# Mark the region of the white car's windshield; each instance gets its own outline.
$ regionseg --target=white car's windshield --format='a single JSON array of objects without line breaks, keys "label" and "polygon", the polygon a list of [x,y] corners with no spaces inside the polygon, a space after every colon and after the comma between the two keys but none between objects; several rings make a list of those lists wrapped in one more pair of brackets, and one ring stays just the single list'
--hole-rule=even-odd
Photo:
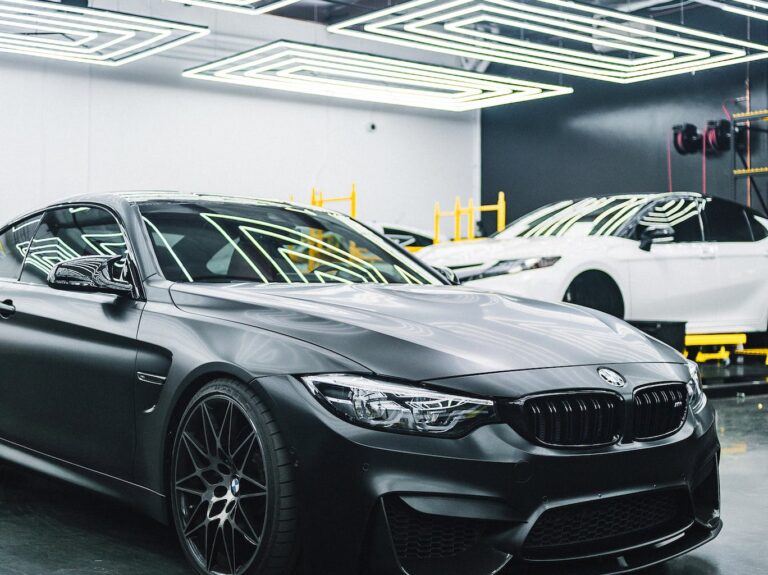
[{"label": "white car's windshield", "polygon": [[434,273],[407,256],[372,231],[349,217],[320,210],[263,201],[191,201],[142,202],[139,207],[165,278],[175,281],[198,282],[250,281],[264,283],[387,283],[441,284]]},{"label": "white car's windshield", "polygon": [[498,238],[571,236],[605,235],[615,235],[651,198],[647,195],[624,195],[616,196],[563,201],[545,206],[518,219],[497,235]]}]

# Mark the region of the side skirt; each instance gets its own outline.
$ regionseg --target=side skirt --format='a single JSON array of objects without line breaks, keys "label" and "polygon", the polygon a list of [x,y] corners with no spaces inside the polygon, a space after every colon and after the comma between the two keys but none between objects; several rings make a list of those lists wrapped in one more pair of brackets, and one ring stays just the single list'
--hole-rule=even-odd
[{"label": "side skirt", "polygon": [[167,499],[164,495],[134,483],[62,460],[27,448],[0,438],[0,458],[44,474],[79,486],[119,500],[136,508],[141,512],[164,524],[168,524]]}]

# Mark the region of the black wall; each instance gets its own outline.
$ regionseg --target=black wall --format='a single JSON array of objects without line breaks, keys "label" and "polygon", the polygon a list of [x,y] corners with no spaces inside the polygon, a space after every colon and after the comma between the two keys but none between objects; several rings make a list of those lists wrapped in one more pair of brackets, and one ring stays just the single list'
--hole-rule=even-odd
[{"label": "black wall", "polygon": [[[673,125],[688,122],[703,129],[708,120],[725,119],[722,103],[745,95],[745,79],[750,76],[753,109],[768,108],[767,90],[768,62],[757,62],[627,85],[619,85],[567,76],[561,82],[575,89],[572,95],[483,110],[482,115],[482,203],[494,203],[499,189],[507,192],[508,222],[542,205],[562,199],[601,194],[658,192],[667,190],[667,145]],[[701,155],[681,156],[672,149],[673,188],[677,190],[702,191]],[[730,152],[718,157],[708,157],[707,188],[710,194],[733,198]],[[768,165],[768,147],[759,139],[753,152],[753,165]],[[493,65],[488,72],[521,77],[521,70]],[[486,232],[495,231],[494,214],[486,214],[483,223]],[[754,42],[766,37],[764,26],[753,34]],[[746,186],[743,181],[737,199],[746,202]],[[537,75],[538,80],[557,83],[557,78]],[[744,110],[732,102],[725,102],[731,111]],[[761,178],[762,190],[768,189],[768,178]]]}]

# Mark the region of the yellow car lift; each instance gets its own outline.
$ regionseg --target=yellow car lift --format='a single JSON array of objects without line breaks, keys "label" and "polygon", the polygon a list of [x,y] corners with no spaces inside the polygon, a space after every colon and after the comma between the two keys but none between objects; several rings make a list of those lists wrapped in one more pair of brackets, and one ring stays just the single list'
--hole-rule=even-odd
[{"label": "yellow car lift", "polygon": [[318,192],[313,186],[311,193],[310,205],[318,207],[325,207],[326,204],[340,202],[350,202],[350,210],[349,215],[353,218],[357,218],[357,198],[356,185],[353,182],[350,195],[346,196],[332,197],[324,197],[323,192]]},{"label": "yellow car lift", "polygon": [[730,361],[732,350],[727,349],[726,345],[738,348],[732,351],[738,354],[746,350],[740,349],[747,341],[747,335],[742,333],[733,333],[731,334],[687,334],[685,340],[685,348],[684,354],[687,358],[689,354],[688,348],[715,347],[719,347],[719,350],[714,352],[706,352],[699,350],[694,358],[697,363],[703,363],[711,360],[726,361]]},{"label": "yellow car lift", "polygon": [[[434,217],[434,229],[433,244],[439,243],[440,233],[440,219],[444,217],[451,217],[454,221],[454,242],[465,241],[470,241],[476,239],[475,234],[475,213],[492,212],[496,212],[497,216],[497,231],[499,232],[503,230],[506,224],[506,202],[504,192],[499,191],[498,195],[497,204],[475,206],[473,199],[470,198],[466,207],[462,206],[460,198],[457,196],[455,200],[454,210],[441,211],[439,202],[435,202]],[[467,215],[467,237],[462,237],[462,216]]]},{"label": "yellow car lift", "polygon": [[753,349],[749,349],[737,350],[733,353],[736,355],[743,356],[764,356],[765,364],[768,367],[768,348],[755,348]]}]

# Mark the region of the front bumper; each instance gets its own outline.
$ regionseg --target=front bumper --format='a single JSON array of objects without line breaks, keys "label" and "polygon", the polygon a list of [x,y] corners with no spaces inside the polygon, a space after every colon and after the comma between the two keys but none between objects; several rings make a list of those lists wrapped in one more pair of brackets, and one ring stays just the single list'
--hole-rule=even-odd
[{"label": "front bumper", "polygon": [[557,264],[550,267],[525,271],[512,274],[504,274],[476,280],[463,281],[462,285],[469,287],[516,296],[554,302],[562,302],[564,297],[567,286],[562,267]]},{"label": "front bumper", "polygon": [[[402,435],[369,430],[345,423],[321,407],[296,378],[278,376],[257,379],[296,457],[301,524],[306,565],[312,572],[339,575],[486,575],[508,573],[590,575],[631,572],[685,553],[716,537],[720,530],[718,462],[719,448],[713,411],[708,407],[671,436],[653,442],[619,444],[592,450],[568,451],[548,449],[525,442],[508,424],[487,425],[458,440]],[[666,501],[674,501],[675,512],[654,525],[620,538],[603,537],[612,524],[597,528],[597,541],[578,541],[568,535],[579,522],[633,522],[638,515],[651,517],[667,508]],[[600,504],[622,501],[624,515],[600,512]],[[531,546],[533,529],[546,545]]]}]

